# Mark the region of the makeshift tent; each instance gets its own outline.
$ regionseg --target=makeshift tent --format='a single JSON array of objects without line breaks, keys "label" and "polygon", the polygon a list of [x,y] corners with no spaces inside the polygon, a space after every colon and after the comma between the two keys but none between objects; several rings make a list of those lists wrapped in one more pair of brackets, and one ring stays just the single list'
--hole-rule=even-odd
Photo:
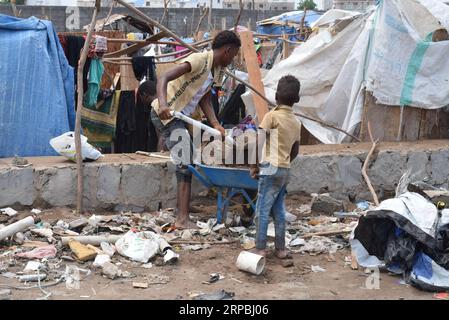
[{"label": "makeshift tent", "polygon": [[51,22],[31,17],[27,19],[21,19],[0,14],[0,152],[0,157],[57,155],[50,145],[49,140],[66,132],[74,129],[75,114],[74,105],[74,70],[69,65],[55,31]]},{"label": "makeshift tent", "polygon": [[[262,34],[278,35],[287,34],[295,34],[300,26],[304,13],[303,11],[292,11],[267,19],[257,22],[256,32]],[[322,14],[318,12],[310,10],[306,12],[306,16],[304,20],[304,26],[308,27],[314,22],[320,18]],[[295,41],[296,37],[295,36],[291,36],[290,39]]]},{"label": "makeshift tent", "polygon": [[[285,75],[292,74],[301,81],[301,101],[295,105],[294,109],[333,124],[352,133],[361,121],[364,101],[364,88],[372,93],[379,103],[390,105],[403,105],[428,109],[445,107],[449,102],[449,41],[431,42],[431,33],[437,29],[449,27],[449,6],[435,0],[390,0],[380,2],[374,11],[339,22],[314,36],[305,43],[297,47],[291,56],[273,67],[266,75],[263,80],[266,95],[273,103],[278,80]],[[307,130],[323,143],[342,143],[348,138],[345,134],[305,119],[300,119]],[[242,97],[250,114],[254,114],[254,107],[249,91]]]}]

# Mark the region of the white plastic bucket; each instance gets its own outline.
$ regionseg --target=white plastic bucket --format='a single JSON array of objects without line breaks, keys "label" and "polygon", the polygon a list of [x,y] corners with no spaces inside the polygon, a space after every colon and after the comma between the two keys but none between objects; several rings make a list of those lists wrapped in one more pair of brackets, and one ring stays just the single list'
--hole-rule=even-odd
[{"label": "white plastic bucket", "polygon": [[256,275],[260,275],[264,269],[265,265],[265,259],[263,256],[255,254],[250,252],[244,251],[242,251],[238,256],[236,264],[239,269],[243,271],[249,272]]}]

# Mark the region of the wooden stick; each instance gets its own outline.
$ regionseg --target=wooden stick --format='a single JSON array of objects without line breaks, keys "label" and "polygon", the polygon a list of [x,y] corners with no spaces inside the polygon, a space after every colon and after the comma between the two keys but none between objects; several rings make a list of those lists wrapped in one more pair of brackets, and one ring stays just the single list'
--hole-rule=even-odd
[{"label": "wooden stick", "polygon": [[77,192],[76,211],[78,215],[82,213],[83,205],[82,207],[83,193],[83,167],[81,145],[81,139],[80,135],[81,129],[81,112],[83,105],[83,73],[84,67],[89,49],[90,42],[92,38],[93,31],[96,23],[97,15],[100,9],[100,0],[96,0],[95,6],[90,27],[82,50],[80,59],[78,64],[77,81],[77,88],[78,92],[77,103],[77,110],[76,114],[75,133],[76,161],[77,167]]},{"label": "wooden stick", "polygon": [[171,240],[173,241],[168,241],[169,244],[204,244],[217,245],[221,245],[226,244],[224,245],[233,244],[239,242],[239,240],[235,240],[227,242],[222,242],[224,241],[218,242],[204,241],[186,240]]},{"label": "wooden stick", "polygon": [[169,29],[149,17],[128,3],[123,0],[117,0],[117,2],[141,18],[146,22],[155,26],[177,40],[181,45],[187,48],[192,48],[192,46],[188,44],[179,37]]},{"label": "wooden stick", "polygon": [[233,30],[236,32],[237,30],[238,25],[240,20],[243,9],[243,0],[239,0],[239,11],[235,21]]},{"label": "wooden stick", "polygon": [[[313,121],[341,132],[351,137],[358,142],[360,142],[359,138],[347,132],[342,129],[335,126],[331,124],[314,118],[300,113],[295,112],[294,114],[297,116]],[[243,84],[253,91],[255,93],[265,100],[268,103],[269,107],[275,107],[276,105],[274,104],[267,98],[256,89],[248,83],[227,70],[225,70],[225,73],[239,82]]]},{"label": "wooden stick", "polygon": [[200,10],[202,13],[200,17],[199,21],[195,30],[195,34],[197,34],[198,33],[202,23],[207,14],[209,10],[208,6],[207,8],[206,6],[203,10],[200,6]]},{"label": "wooden stick", "polygon": [[168,12],[168,6],[171,1],[172,0],[164,0],[164,10],[163,15],[160,21],[158,22],[161,24],[163,24],[166,16]]},{"label": "wooden stick", "polygon": [[376,193],[367,174],[366,170],[369,163],[369,161],[376,147],[377,143],[373,139],[371,131],[370,122],[367,123],[368,128],[368,132],[372,143],[372,146],[363,165],[362,170],[362,174],[364,178],[373,197],[374,202],[377,207],[379,205],[379,201]]},{"label": "wooden stick", "polygon": [[110,9],[106,18],[102,26],[101,31],[103,31],[107,22],[108,22],[112,13],[113,8],[117,5],[116,1],[114,0],[111,5]]},{"label": "wooden stick", "polygon": [[10,1],[13,13],[15,17],[19,17],[19,14],[16,7],[16,0],[12,0]]},{"label": "wooden stick", "polygon": [[135,153],[140,155],[144,155],[149,157],[153,157],[163,159],[168,159],[168,160],[172,158],[168,156],[164,156],[151,153],[143,151],[136,151]]},{"label": "wooden stick", "polygon": [[345,233],[349,233],[353,230],[352,229],[348,229],[346,228],[341,230],[327,231],[320,232],[305,234],[302,238],[307,239],[305,238],[310,238],[314,236],[331,236]]}]

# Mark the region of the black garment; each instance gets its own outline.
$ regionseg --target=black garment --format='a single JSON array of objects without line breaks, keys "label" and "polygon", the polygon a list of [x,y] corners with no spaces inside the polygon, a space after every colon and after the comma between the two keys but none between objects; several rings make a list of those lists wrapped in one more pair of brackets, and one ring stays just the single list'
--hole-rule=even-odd
[{"label": "black garment", "polygon": [[120,95],[119,106],[117,117],[116,129],[115,146],[115,153],[132,153],[136,151],[134,143],[135,141],[135,136],[137,128],[136,119],[136,114],[135,91],[122,91]]},{"label": "black garment", "polygon": [[136,131],[134,137],[134,145],[135,151],[146,151],[153,152],[157,151],[158,140],[156,130],[151,120],[150,115],[151,108],[147,105],[143,103],[138,96],[136,104]]},{"label": "black garment", "polygon": [[219,122],[223,123],[224,125],[228,124],[231,125],[235,125],[239,123],[246,115],[245,106],[242,99],[241,100],[241,95],[245,92],[246,86],[240,83],[235,89],[228,101],[226,103],[223,109],[220,113],[218,117]]},{"label": "black garment", "polygon": [[[76,85],[77,74],[78,64],[80,57],[81,51],[84,45],[85,41],[82,36],[74,36],[68,35],[70,36],[66,36],[67,48],[66,46],[67,52],[67,59],[69,63],[74,69],[74,73],[75,85]],[[83,82],[84,92],[86,92],[88,87],[88,83],[87,78],[91,60],[90,58],[87,58],[83,71]]]},{"label": "black garment", "polygon": [[147,80],[149,80],[155,81],[156,79],[154,57],[150,57],[140,56],[138,57],[136,56],[132,58],[132,65],[134,73],[135,76],[137,80],[141,81],[145,76]]}]

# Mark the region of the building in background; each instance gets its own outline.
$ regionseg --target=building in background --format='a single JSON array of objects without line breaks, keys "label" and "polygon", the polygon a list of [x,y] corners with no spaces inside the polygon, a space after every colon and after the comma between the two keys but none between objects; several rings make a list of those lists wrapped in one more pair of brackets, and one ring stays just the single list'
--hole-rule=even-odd
[{"label": "building in background", "polygon": [[[267,10],[278,10],[291,11],[296,10],[297,4],[296,6],[297,1],[293,0],[273,0],[269,1],[263,0],[243,0],[243,5],[245,10],[258,10],[262,11]],[[239,0],[224,0],[223,5],[223,9],[239,9]]]},{"label": "building in background", "polygon": [[[314,0],[315,4],[317,5],[316,10],[322,11],[326,11],[330,9],[332,9],[333,5],[333,0]],[[299,5],[299,2],[298,3]]]},{"label": "building in background", "polygon": [[333,3],[333,8],[335,9],[350,10],[364,12],[367,8],[376,4],[376,0],[334,0]]}]

